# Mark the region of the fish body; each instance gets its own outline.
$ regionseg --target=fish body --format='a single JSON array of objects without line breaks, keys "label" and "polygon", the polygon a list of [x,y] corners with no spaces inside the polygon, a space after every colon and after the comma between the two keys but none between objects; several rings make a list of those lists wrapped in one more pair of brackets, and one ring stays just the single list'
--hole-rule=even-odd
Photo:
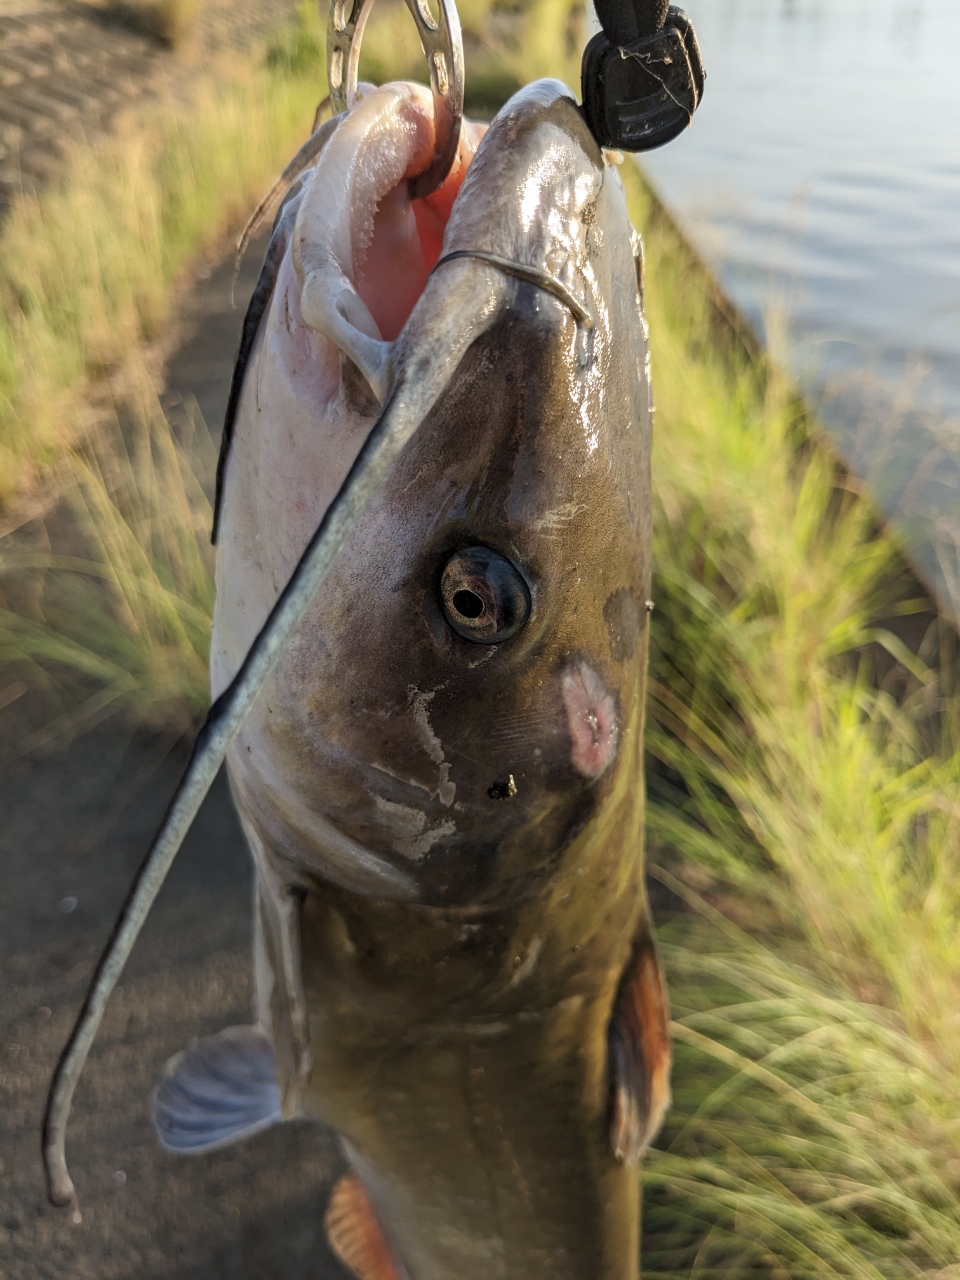
[{"label": "fish body", "polygon": [[353,532],[227,755],[231,785],[257,867],[256,973],[262,1035],[273,1047],[282,1114],[317,1116],[341,1133],[356,1178],[331,1219],[335,1246],[363,1280],[632,1280],[638,1274],[639,1192],[634,1163],[665,1109],[670,1048],[642,878],[642,743],[650,584],[649,365],[636,256],[623,190],[564,85],[541,80],[514,97],[486,130],[466,128],[452,174],[433,198],[411,201],[407,182],[432,149],[429,96],[412,85],[370,91],[344,121],[278,221],[254,336],[237,374],[220,515],[212,670],[215,695],[229,683],[379,414],[420,397],[425,416]]}]

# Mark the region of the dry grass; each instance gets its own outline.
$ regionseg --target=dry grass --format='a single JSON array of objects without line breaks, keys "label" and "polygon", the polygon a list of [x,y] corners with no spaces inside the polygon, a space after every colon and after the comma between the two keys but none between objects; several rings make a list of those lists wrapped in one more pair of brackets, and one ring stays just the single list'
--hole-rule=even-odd
[{"label": "dry grass", "polygon": [[78,733],[118,711],[133,723],[186,734],[209,703],[207,661],[213,593],[210,506],[197,475],[213,471],[213,444],[203,422],[188,419],[178,439],[161,407],[145,369],[141,366],[114,414],[81,446],[64,452],[56,466],[55,480],[60,504],[48,538],[9,539],[0,559],[0,574],[7,585],[16,578],[36,585],[26,601],[0,611],[0,661],[21,680],[45,692],[53,714],[48,724],[20,749]]},{"label": "dry grass", "polygon": [[112,139],[78,150],[59,188],[20,198],[0,231],[0,503],[7,506],[32,488],[56,460],[84,434],[86,397],[107,372],[117,370],[138,343],[156,338],[170,321],[174,286],[200,253],[210,249],[235,225],[275,173],[278,158],[293,151],[308,130],[319,96],[317,67],[298,75],[279,74],[264,66],[246,64],[198,86],[188,104],[169,101],[134,117]]}]

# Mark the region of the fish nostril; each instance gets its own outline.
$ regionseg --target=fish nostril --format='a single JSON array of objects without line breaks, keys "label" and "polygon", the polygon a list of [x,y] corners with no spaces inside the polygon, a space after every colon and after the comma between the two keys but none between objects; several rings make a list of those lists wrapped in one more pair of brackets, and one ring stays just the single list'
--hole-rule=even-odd
[{"label": "fish nostril", "polygon": [[480,597],[470,590],[459,590],[453,595],[452,602],[455,609],[466,618],[475,619],[480,617],[484,611],[484,604]]}]

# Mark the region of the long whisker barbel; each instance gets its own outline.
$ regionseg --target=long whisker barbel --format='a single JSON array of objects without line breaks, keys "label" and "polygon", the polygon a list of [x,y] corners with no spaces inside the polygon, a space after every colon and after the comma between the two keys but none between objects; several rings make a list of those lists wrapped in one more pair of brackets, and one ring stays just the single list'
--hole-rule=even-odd
[{"label": "long whisker barbel", "polygon": [[42,1151],[49,1198],[56,1205],[73,1207],[75,1223],[80,1221],[78,1196],[66,1165],[65,1146],[66,1128],[73,1095],[109,998],[174,859],[230,747],[290,637],[317,594],[334,561],[393,462],[419,424],[419,418],[388,402],[281,594],[232,683],[211,708],[197,736],[190,759],[162,823],[139,870],[93,976],[77,1021],[59,1060],[50,1086],[43,1124]]},{"label": "long whisker barbel", "polygon": [[[435,144],[434,156],[428,168],[409,182],[411,198],[423,198],[440,187],[450,171],[458,149],[463,113],[465,76],[461,28],[454,0],[438,0],[439,17],[435,20],[424,0],[405,0],[415,22],[428,65],[434,106]],[[364,29],[375,0],[332,0],[327,35],[327,66],[330,101],[335,114],[349,110],[356,99],[360,50]]]},{"label": "long whisker barbel", "polygon": [[[186,770],[129,892],[107,944],[97,964],[76,1023],[60,1057],[51,1082],[43,1121],[42,1154],[49,1198],[54,1205],[73,1207],[74,1222],[80,1221],[79,1198],[67,1167],[65,1151],[66,1130],[73,1096],[108,1001],[176,855],[233,742],[296,626],[301,622],[343,546],[398,455],[423,418],[394,396],[386,405],[230,686],[215,702],[197,736]],[[427,196],[444,182],[456,156],[462,119],[464,83],[462,40],[454,0],[439,0],[439,21],[434,20],[423,0],[406,0],[417,25],[429,65],[435,117],[436,147],[430,166],[409,183],[412,198]],[[328,44],[329,95],[336,114],[348,109],[356,98],[360,41],[373,0],[345,0],[332,0]],[[328,124],[317,130],[288,168],[301,171],[314,159],[336,127]]]}]

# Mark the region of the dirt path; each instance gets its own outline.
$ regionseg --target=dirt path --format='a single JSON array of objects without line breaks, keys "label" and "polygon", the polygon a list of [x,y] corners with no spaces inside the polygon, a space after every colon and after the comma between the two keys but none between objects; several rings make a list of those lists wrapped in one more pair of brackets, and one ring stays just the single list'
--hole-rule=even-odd
[{"label": "dirt path", "polygon": [[61,5],[39,2],[0,9],[0,202],[6,204],[21,190],[54,175],[71,140],[109,127],[115,111],[156,88],[169,60],[155,42],[117,25],[83,4]]},{"label": "dirt path", "polygon": [[17,193],[54,177],[73,138],[89,138],[110,128],[118,111],[191,75],[191,67],[203,67],[204,55],[226,48],[245,48],[258,38],[268,27],[295,9],[295,0],[205,0],[190,54],[184,59],[95,4],[67,0],[0,0],[0,213]]},{"label": "dirt path", "polygon": [[[80,1227],[45,1203],[39,1160],[39,1123],[46,1084],[82,996],[90,971],[186,758],[182,750],[170,755],[153,739],[99,732],[50,757],[26,762],[0,777],[0,1278],[13,1280],[346,1280],[325,1244],[321,1215],[340,1160],[333,1138],[319,1126],[293,1122],[210,1156],[176,1160],[159,1150],[149,1125],[147,1101],[165,1060],[194,1037],[250,1019],[250,873],[245,848],[222,780],[210,796],[150,919],[107,1015],[75,1101],[67,1151],[85,1210]],[[220,425],[241,311],[229,310],[229,263],[199,288],[190,306],[196,331],[171,361],[169,398],[196,396],[208,422]],[[257,265],[252,253],[238,297],[251,289]]]}]

